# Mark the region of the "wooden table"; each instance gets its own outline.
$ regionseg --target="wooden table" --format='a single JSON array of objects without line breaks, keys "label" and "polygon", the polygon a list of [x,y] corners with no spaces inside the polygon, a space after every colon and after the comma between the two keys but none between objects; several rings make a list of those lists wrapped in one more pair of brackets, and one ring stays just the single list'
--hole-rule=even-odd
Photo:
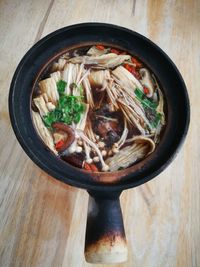
[{"label": "wooden table", "polygon": [[83,254],[86,216],[88,197],[86,192],[63,184],[48,176],[42,171],[28,158],[19,145],[12,131],[9,119],[7,101],[9,86],[13,73],[19,61],[24,54],[34,43],[47,34],[61,27],[75,23],[93,21],[113,23],[135,30],[148,37],[161,47],[173,60],[182,74],[187,85],[191,103],[191,121],[189,133],[186,142],[174,162],[161,174],[150,182],[134,189],[128,190],[121,195],[122,207],[129,247],[129,259],[127,263],[114,266],[137,267],[200,267],[200,170],[199,166],[200,148],[199,144],[200,110],[198,105],[200,101],[200,33],[199,29],[200,21],[200,1],[196,0],[174,1],[154,0],[150,1],[112,0],[76,0],[72,1],[58,0],[14,0],[1,0],[0,6],[0,117],[0,266],[29,267],[39,266],[44,267],[72,267],[91,266],[85,262]]}]

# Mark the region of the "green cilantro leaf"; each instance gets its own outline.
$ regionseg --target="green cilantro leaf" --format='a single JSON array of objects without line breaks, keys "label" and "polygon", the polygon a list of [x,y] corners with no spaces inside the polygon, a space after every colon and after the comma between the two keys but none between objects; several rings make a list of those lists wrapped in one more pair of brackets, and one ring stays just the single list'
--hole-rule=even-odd
[{"label": "green cilantro leaf", "polygon": [[64,93],[65,89],[65,88],[67,84],[64,80],[59,80],[57,83],[57,89],[59,93],[60,94]]}]

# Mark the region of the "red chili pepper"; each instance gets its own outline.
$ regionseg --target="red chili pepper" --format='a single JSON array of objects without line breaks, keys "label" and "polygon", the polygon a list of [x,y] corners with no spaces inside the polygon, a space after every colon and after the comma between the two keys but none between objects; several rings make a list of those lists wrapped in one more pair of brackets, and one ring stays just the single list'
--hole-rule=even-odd
[{"label": "red chili pepper", "polygon": [[147,87],[143,87],[143,90],[146,95],[150,94],[149,93],[149,89]]},{"label": "red chili pepper", "polygon": [[98,170],[98,169],[95,164],[89,164],[85,162],[84,163],[83,168],[88,171],[90,171],[97,172]]},{"label": "red chili pepper", "polygon": [[95,172],[98,172],[98,169],[95,164],[90,164],[91,170]]},{"label": "red chili pepper", "polygon": [[58,149],[62,148],[62,146],[66,143],[62,140],[58,141],[55,145],[56,150],[60,150]]},{"label": "red chili pepper", "polygon": [[139,81],[141,78],[140,73],[133,67],[131,72]]},{"label": "red chili pepper", "polygon": [[128,54],[124,51],[120,53],[120,55],[124,55]]},{"label": "red chili pepper", "polygon": [[91,170],[90,164],[89,164],[85,162],[84,163],[83,168],[88,171],[92,171]]},{"label": "red chili pepper", "polygon": [[124,68],[126,68],[130,73],[132,71],[132,67],[128,64],[124,64]]},{"label": "red chili pepper", "polygon": [[142,78],[141,77],[139,73],[135,68],[135,67],[128,64],[124,64],[124,67],[138,79]]},{"label": "red chili pepper", "polygon": [[131,60],[136,66],[136,68],[141,68],[142,67],[142,63],[137,60],[136,58],[132,57]]},{"label": "red chili pepper", "polygon": [[106,48],[102,45],[96,45],[96,48],[99,50],[104,50]]},{"label": "red chili pepper", "polygon": [[111,48],[110,52],[113,53],[117,54],[118,55],[122,53],[118,50],[113,48]]}]

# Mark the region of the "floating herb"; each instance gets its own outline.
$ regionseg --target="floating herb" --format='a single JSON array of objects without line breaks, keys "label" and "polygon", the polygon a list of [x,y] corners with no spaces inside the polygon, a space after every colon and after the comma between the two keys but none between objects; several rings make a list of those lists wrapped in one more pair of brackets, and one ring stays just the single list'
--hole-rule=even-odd
[{"label": "floating herb", "polygon": [[156,109],[158,105],[158,103],[154,102],[148,98],[146,96],[140,89],[136,88],[134,92],[135,92],[136,97],[141,103],[145,111],[146,115],[149,120],[150,124],[152,128],[156,128],[161,119],[162,115],[162,114],[157,112]]},{"label": "floating herb", "polygon": [[50,112],[42,118],[45,124],[48,128],[51,128],[52,123],[57,122],[63,122],[69,125],[71,125],[74,121],[74,123],[78,123],[80,121],[81,115],[84,111],[85,110],[85,106],[83,102],[82,101],[83,96],[81,95],[82,96],[65,95],[64,92],[66,84],[66,82],[61,80],[57,83],[57,87],[60,97],[57,106],[54,111]]},{"label": "floating herb", "polygon": [[154,102],[148,98],[146,96],[139,88],[136,88],[135,91],[134,91],[137,98],[142,104],[145,107],[151,108],[152,109],[156,109],[158,105],[158,103]]},{"label": "floating herb", "polygon": [[59,80],[57,83],[57,89],[59,93],[60,94],[64,93],[65,89],[65,88],[67,84],[64,80]]}]

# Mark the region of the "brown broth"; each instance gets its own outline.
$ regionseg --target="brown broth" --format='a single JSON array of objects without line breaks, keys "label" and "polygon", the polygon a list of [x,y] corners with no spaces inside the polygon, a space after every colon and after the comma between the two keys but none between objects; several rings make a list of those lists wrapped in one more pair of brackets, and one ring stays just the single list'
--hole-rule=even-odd
[{"label": "brown broth", "polygon": [[[91,121],[93,133],[98,136],[100,142],[104,142],[105,146],[101,151],[103,150],[107,151],[107,155],[103,157],[105,162],[110,156],[108,152],[112,150],[113,145],[120,140],[124,127],[124,116],[122,110],[113,111],[109,110],[110,101],[108,96],[105,90],[101,92],[102,86],[91,83],[90,82],[92,94],[95,106],[92,110],[90,106],[87,118]],[[38,83],[43,80],[49,77],[52,72],[54,64],[59,61],[57,60],[65,55],[69,58],[76,56],[82,56],[86,54],[88,50],[91,46],[85,46],[77,49],[73,49],[69,50],[52,62],[44,69],[39,78],[34,88],[32,98],[38,97],[41,93]],[[78,153],[74,152],[70,154],[68,153],[59,153],[60,158],[70,164],[76,166],[74,167],[82,168],[85,161],[86,154],[82,145],[83,151]],[[136,126],[132,124],[131,127],[129,123],[128,127],[129,133],[128,131],[127,140],[135,136],[140,135],[140,132]],[[97,154],[91,149],[90,155],[93,160],[93,166],[94,164],[99,172],[102,167],[102,163],[94,161],[96,156],[97,158]],[[151,75],[153,74],[146,65],[140,60],[134,56],[135,59],[145,68],[149,70]],[[139,72],[137,66],[132,73],[135,77],[139,77]],[[85,64],[84,67],[86,69],[94,68],[94,64]],[[39,111],[32,100],[32,111]],[[124,54],[128,54],[128,52],[120,50],[116,48],[111,47],[111,49],[117,50]],[[161,139],[165,127],[163,126],[159,135]],[[121,149],[127,147],[130,143],[124,143],[121,147]],[[166,116],[166,112],[165,98],[164,99],[164,113]],[[143,159],[140,159],[133,163],[129,165],[129,167],[136,163]],[[147,114],[147,118],[152,116],[149,111],[149,114]],[[84,101],[86,100],[86,96],[84,93]],[[160,86],[158,79],[156,78],[157,82]],[[86,164],[90,165],[92,164],[85,163]],[[92,169],[89,171],[95,171]],[[120,64],[124,66],[124,64]],[[131,69],[131,63],[130,66]]]}]

